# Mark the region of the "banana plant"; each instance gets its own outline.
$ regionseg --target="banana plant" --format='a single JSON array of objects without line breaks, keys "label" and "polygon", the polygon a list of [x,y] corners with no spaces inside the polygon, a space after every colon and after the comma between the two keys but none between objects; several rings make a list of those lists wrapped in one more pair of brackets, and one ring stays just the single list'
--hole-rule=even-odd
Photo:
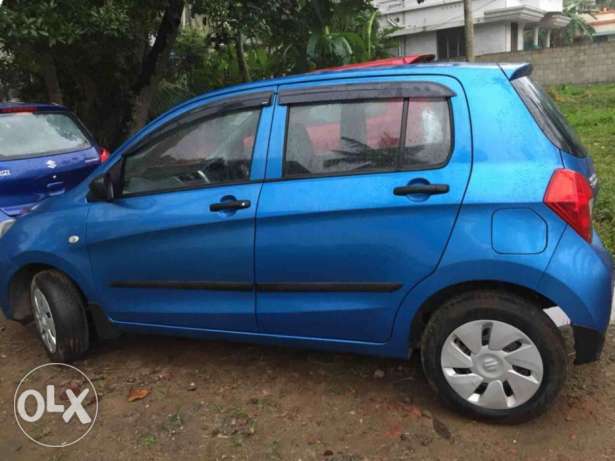
[{"label": "banana plant", "polygon": [[308,57],[313,64],[320,66],[336,65],[341,63],[344,64],[351,62],[353,54],[353,50],[350,44],[349,40],[354,41],[355,37],[351,36],[355,34],[351,32],[331,32],[330,26],[324,26],[322,30],[318,31],[313,31],[308,41],[307,48],[307,53]]},{"label": "banana plant", "polygon": [[595,33],[595,29],[585,21],[582,14],[588,14],[595,19],[595,17],[590,12],[590,7],[586,0],[571,0],[564,5],[563,14],[568,17],[570,21],[564,30],[565,41],[570,44],[574,42],[576,38],[590,37]]}]

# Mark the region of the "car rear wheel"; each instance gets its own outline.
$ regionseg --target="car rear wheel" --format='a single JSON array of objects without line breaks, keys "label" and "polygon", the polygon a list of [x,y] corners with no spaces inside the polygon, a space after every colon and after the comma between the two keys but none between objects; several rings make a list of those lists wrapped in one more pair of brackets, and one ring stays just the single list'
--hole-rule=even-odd
[{"label": "car rear wheel", "polygon": [[54,270],[48,270],[37,273],[33,278],[30,289],[32,309],[34,320],[39,336],[48,355],[54,362],[70,362],[79,358],[89,349],[89,332],[87,318],[83,301],[80,293],[73,283],[63,274]]},{"label": "car rear wheel", "polygon": [[422,361],[427,378],[445,403],[461,413],[480,419],[513,423],[530,419],[545,411],[559,392],[564,382],[568,363],[566,349],[561,335],[555,325],[539,307],[526,299],[512,294],[494,291],[466,293],[450,300],[433,314],[422,337]]}]

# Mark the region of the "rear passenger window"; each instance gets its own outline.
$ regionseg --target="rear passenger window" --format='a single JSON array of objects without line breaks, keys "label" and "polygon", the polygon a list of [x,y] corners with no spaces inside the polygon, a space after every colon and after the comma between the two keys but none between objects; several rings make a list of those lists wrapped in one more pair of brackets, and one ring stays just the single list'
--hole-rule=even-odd
[{"label": "rear passenger window", "polygon": [[432,100],[396,99],[384,100],[380,99],[372,101],[304,104],[289,106],[284,172],[284,177],[300,177],[343,174],[436,168],[444,164],[450,152],[451,142],[451,127],[448,101],[444,99]]},{"label": "rear passenger window", "polygon": [[411,102],[409,107],[406,132],[405,147],[401,154],[400,169],[417,169],[428,168],[444,164],[450,152],[451,142],[451,129],[449,107],[448,102],[443,100],[420,100]]}]

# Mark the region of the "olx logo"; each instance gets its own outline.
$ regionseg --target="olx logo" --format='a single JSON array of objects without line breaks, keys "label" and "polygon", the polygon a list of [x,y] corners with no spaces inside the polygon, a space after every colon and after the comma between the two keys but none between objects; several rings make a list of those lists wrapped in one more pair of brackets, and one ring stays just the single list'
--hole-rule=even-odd
[{"label": "olx logo", "polygon": [[[66,395],[70,402],[68,408],[61,404],[56,404],[55,399],[55,386],[51,385],[46,385],[46,400],[40,392],[33,389],[29,389],[23,392],[17,400],[17,412],[22,419],[28,422],[36,422],[41,419],[45,411],[49,413],[61,413],[63,420],[67,423],[76,415],[82,424],[88,424],[93,421],[83,406],[83,402],[85,398],[89,393],[89,389],[84,389],[77,397],[71,389],[66,389]],[[34,414],[30,415],[26,409],[26,402],[28,398],[33,398],[36,403]]]},{"label": "olx logo", "polygon": [[79,369],[71,365],[56,363],[50,363],[37,367],[26,374],[17,387],[14,398],[14,409],[16,422],[25,435],[35,443],[48,447],[63,447],[74,444],[85,437],[93,427],[98,413],[98,397],[92,381]]}]

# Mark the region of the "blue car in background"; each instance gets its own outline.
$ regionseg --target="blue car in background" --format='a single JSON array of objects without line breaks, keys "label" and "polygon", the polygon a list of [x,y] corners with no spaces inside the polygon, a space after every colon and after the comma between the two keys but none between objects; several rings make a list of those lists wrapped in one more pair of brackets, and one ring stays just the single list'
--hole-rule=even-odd
[{"label": "blue car in background", "polygon": [[[178,106],[139,131],[73,190],[44,202],[20,219],[0,222],[0,303],[7,318],[26,323],[34,319],[43,345],[52,361],[72,361],[84,356],[95,338],[106,338],[121,330],[284,345],[405,358],[419,350],[427,379],[445,402],[463,414],[492,421],[517,422],[537,416],[553,402],[565,380],[569,357],[560,327],[571,325],[577,364],[598,360],[611,313],[613,262],[592,225],[592,210],[599,186],[591,159],[549,96],[530,79],[531,66],[457,63],[380,66],[333,70],[241,85],[209,93]],[[72,127],[70,141],[97,162],[95,149]],[[63,153],[40,160],[58,162]]]},{"label": "blue car in background", "polygon": [[0,212],[11,217],[16,217],[28,211],[31,207],[45,198],[61,194],[75,186],[109,157],[109,151],[97,146],[92,137],[76,117],[63,106],[50,104],[3,103],[0,106]]}]

